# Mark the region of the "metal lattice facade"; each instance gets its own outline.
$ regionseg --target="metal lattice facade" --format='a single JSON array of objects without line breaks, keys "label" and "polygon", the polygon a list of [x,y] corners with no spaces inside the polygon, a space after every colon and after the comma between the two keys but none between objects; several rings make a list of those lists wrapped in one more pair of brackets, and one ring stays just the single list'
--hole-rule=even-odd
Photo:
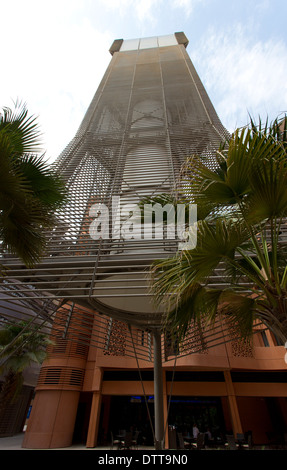
[{"label": "metal lattice facade", "polygon": [[[39,322],[53,316],[61,304],[67,313],[63,324],[68,323],[70,304],[86,310],[98,312],[116,321],[123,321],[135,327],[150,330],[160,328],[162,313],[154,309],[148,281],[149,266],[153,260],[169,256],[177,249],[178,240],[145,238],[129,224],[128,205],[137,204],[143,197],[164,193],[174,193],[177,189],[177,180],[183,163],[189,155],[208,156],[212,162],[214,152],[227,135],[186,51],[187,40],[183,32],[168,36],[129,41],[116,40],[110,50],[112,57],[106,72],[75,136],[54,164],[65,180],[69,191],[69,201],[66,206],[58,215],[58,223],[52,232],[47,233],[47,252],[40,265],[28,270],[17,258],[4,254],[3,261],[9,273],[2,288],[2,316],[13,321],[21,315],[24,319],[36,314]],[[98,204],[104,205],[115,218],[110,220],[105,237],[100,237],[105,226],[99,224],[101,214]],[[93,236],[91,230],[96,220],[97,226]],[[107,329],[101,337],[106,338]]]}]

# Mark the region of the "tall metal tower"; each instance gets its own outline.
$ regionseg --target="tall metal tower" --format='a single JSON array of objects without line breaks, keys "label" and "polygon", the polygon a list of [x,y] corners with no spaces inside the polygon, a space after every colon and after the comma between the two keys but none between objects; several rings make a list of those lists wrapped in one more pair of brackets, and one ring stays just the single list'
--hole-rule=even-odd
[{"label": "tall metal tower", "polygon": [[[220,121],[201,83],[185,49],[188,42],[183,32],[167,36],[130,40],[115,40],[110,50],[112,59],[76,135],[57,161],[57,168],[65,178],[71,194],[71,200],[61,218],[62,224],[57,227],[51,241],[52,265],[55,258],[68,264],[76,265],[81,276],[65,287],[57,286],[66,296],[102,312],[138,325],[151,328],[160,326],[162,316],[154,311],[146,289],[146,268],[152,260],[166,256],[176,249],[176,243],[170,239],[149,237],[135,220],[135,211],[131,219],[130,213],[142,198],[160,193],[176,191],[176,183],[183,161],[192,154],[210,156],[227,134]],[[110,223],[104,227],[103,219]]]},{"label": "tall metal tower", "polygon": [[[214,152],[227,135],[186,51],[188,41],[183,32],[164,36],[130,40],[115,40],[110,49],[111,61],[75,136],[57,160],[55,166],[65,179],[70,195],[68,204],[58,215],[58,223],[52,232],[47,233],[48,244],[47,253],[39,266],[29,269],[14,257],[5,254],[4,263],[10,270],[0,297],[10,306],[5,311],[6,318],[29,315],[27,307],[33,302],[33,311],[38,320],[52,318],[59,306],[68,302],[78,308],[88,309],[151,332],[154,338],[155,370],[160,364],[160,339],[162,312],[154,307],[148,284],[148,269],[153,260],[169,256],[177,249],[179,239],[162,236],[154,237],[151,225],[142,224],[136,205],[146,196],[176,192],[179,173],[185,158],[193,154],[213,158]],[[162,441],[163,431],[161,427],[157,430],[157,440]],[[69,328],[69,313],[64,324]],[[162,420],[159,409],[158,424]]]}]

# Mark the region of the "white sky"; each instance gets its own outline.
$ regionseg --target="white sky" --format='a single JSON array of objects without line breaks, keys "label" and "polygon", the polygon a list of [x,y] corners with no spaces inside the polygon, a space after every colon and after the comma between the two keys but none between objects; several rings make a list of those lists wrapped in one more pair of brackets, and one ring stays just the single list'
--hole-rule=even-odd
[{"label": "white sky", "polygon": [[231,131],[249,122],[248,112],[257,120],[258,116],[272,120],[281,114],[287,112],[287,0],[50,0],[46,2],[39,0],[3,0],[0,12],[1,47],[0,106],[13,107],[13,101],[19,99],[25,102],[31,114],[37,115],[43,134],[43,147],[50,162],[54,160],[74,136],[91,101],[111,57],[108,51],[114,39],[127,39],[162,35],[183,31],[189,39],[188,52],[223,124]]}]

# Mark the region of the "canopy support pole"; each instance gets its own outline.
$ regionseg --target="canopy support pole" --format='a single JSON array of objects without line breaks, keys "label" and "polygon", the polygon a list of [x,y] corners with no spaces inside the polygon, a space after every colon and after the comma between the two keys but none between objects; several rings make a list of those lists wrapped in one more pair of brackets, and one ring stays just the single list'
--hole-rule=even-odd
[{"label": "canopy support pole", "polygon": [[163,373],[162,366],[161,343],[161,335],[160,331],[156,330],[153,335],[154,341],[154,401],[155,423],[155,449],[160,450],[164,448],[164,422],[163,399]]}]

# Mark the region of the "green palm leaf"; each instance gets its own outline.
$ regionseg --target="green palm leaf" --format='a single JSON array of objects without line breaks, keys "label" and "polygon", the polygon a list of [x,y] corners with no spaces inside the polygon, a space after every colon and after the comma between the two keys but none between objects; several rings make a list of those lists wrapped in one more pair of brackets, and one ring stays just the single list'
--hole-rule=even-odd
[{"label": "green palm leaf", "polygon": [[65,201],[67,196],[64,184],[59,176],[54,172],[44,160],[44,156],[30,153],[38,149],[40,133],[35,118],[29,117],[25,105],[17,104],[14,112],[5,107],[0,117],[0,236],[2,250],[6,250],[20,257],[27,266],[32,266],[40,260],[44,253],[46,244],[45,229],[50,228],[55,224],[55,212]]},{"label": "green palm leaf", "polygon": [[[250,337],[255,318],[260,319],[271,328],[275,327],[283,339],[287,340],[287,301],[287,291],[286,243],[280,239],[287,212],[287,118],[269,125],[260,123],[257,127],[252,120],[250,128],[236,130],[227,143],[219,149],[214,161],[193,155],[184,166],[180,183],[180,203],[197,203],[198,224],[197,245],[195,249],[179,253],[173,258],[156,262],[152,269],[152,289],[157,303],[167,303],[167,327],[186,332],[189,322],[205,318],[213,322],[217,312],[232,324],[236,325],[243,337]],[[225,289],[211,289],[217,278],[227,285]]]},{"label": "green palm leaf", "polygon": [[8,139],[10,156],[17,159],[26,153],[38,152],[41,144],[39,140],[41,133],[35,117],[29,115],[25,102],[24,104],[19,101],[17,101],[13,110],[7,107],[4,107],[0,116],[0,133]]},{"label": "green palm leaf", "polygon": [[0,372],[4,379],[0,391],[0,417],[2,412],[8,404],[12,403],[20,391],[23,383],[23,371],[32,363],[36,363],[41,364],[47,356],[46,350],[46,346],[51,343],[46,335],[38,331],[37,327],[25,322],[20,322],[16,324],[2,324],[0,330],[0,349],[1,363]]}]

